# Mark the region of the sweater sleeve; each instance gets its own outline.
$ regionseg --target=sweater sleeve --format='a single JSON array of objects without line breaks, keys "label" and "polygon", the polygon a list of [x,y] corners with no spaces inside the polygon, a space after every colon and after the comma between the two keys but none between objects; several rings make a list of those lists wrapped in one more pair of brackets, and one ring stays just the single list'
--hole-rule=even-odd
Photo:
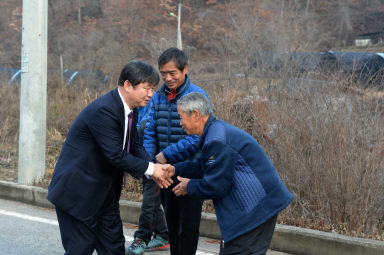
[{"label": "sweater sleeve", "polygon": [[236,152],[229,146],[219,141],[213,141],[204,147],[202,151],[204,174],[201,179],[191,179],[187,187],[188,194],[197,196],[203,199],[217,199],[226,195],[232,186],[235,166],[236,158]]}]

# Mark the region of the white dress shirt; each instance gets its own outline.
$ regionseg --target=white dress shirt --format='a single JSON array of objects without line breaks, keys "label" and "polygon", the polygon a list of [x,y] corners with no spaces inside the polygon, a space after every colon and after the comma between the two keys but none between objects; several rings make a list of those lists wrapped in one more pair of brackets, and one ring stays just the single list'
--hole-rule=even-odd
[{"label": "white dress shirt", "polygon": [[[121,99],[123,103],[124,107],[124,113],[125,119],[124,123],[125,123],[124,133],[123,150],[124,148],[125,142],[126,142],[128,121],[128,114],[132,111],[127,104],[123,98],[121,94],[119,89],[118,88],[118,92]],[[145,173],[146,176],[152,176],[154,171],[154,163],[150,162],[149,163],[148,167]]]}]

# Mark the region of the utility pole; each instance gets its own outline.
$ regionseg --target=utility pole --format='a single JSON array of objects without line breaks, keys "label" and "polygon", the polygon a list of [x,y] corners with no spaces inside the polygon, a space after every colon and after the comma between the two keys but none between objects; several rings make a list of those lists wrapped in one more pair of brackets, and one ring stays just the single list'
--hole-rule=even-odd
[{"label": "utility pole", "polygon": [[306,9],[306,17],[308,15],[308,11],[310,2],[310,0],[307,0]]},{"label": "utility pole", "polygon": [[178,22],[177,29],[177,48],[181,50],[182,50],[182,46],[181,31],[181,3],[179,3],[178,6],[178,13],[177,18]]},{"label": "utility pole", "polygon": [[61,53],[60,55],[60,67],[61,81],[61,85],[63,88],[64,84],[64,77],[63,62],[63,58]]},{"label": "utility pole", "polygon": [[171,11],[170,15],[176,17],[178,22],[177,27],[177,48],[181,50],[182,50],[182,46],[181,31],[181,3],[178,3],[178,15],[176,15],[172,12]]},{"label": "utility pole", "polygon": [[81,27],[82,16],[81,9],[82,4],[81,6],[81,0],[78,0],[78,23]]},{"label": "utility pole", "polygon": [[29,184],[43,176],[45,172],[46,125],[47,77],[47,33],[48,7],[47,0],[24,0],[23,5],[22,28],[21,77],[20,102],[20,117],[19,140],[18,171],[18,183]]}]

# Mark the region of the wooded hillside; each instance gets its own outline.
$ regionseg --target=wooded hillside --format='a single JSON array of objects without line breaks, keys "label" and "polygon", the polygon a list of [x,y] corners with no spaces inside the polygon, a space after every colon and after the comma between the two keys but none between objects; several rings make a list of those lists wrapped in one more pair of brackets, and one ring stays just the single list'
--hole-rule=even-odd
[{"label": "wooded hillside", "polygon": [[[380,0],[261,0],[182,0],[181,28],[183,43],[183,49],[191,55],[193,61],[202,63],[244,60],[246,66],[248,57],[254,51],[314,51],[339,50],[353,44],[353,37],[358,34],[384,30],[384,1]],[[177,1],[173,0],[72,0],[68,1],[48,0],[49,16],[49,64],[51,68],[57,68],[59,55],[63,56],[65,68],[74,69],[101,70],[112,75],[127,59],[138,58],[155,63],[160,52],[169,46],[176,46],[177,19],[169,15],[170,11],[177,14]],[[0,1],[0,66],[11,67],[20,67],[22,15],[22,0]],[[81,10],[81,20],[79,20],[79,5]]]}]

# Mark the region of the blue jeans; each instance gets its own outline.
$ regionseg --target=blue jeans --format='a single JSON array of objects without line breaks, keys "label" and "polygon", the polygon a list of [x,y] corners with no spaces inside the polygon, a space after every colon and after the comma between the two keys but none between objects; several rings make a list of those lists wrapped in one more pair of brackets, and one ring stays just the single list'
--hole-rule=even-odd
[{"label": "blue jeans", "polygon": [[163,239],[168,240],[168,230],[166,225],[164,213],[161,207],[161,202],[160,189],[154,181],[143,176],[143,199],[141,209],[141,213],[139,219],[139,226],[137,230],[134,235],[135,238],[139,238],[143,240],[147,243],[150,241],[153,234],[161,236]]}]

